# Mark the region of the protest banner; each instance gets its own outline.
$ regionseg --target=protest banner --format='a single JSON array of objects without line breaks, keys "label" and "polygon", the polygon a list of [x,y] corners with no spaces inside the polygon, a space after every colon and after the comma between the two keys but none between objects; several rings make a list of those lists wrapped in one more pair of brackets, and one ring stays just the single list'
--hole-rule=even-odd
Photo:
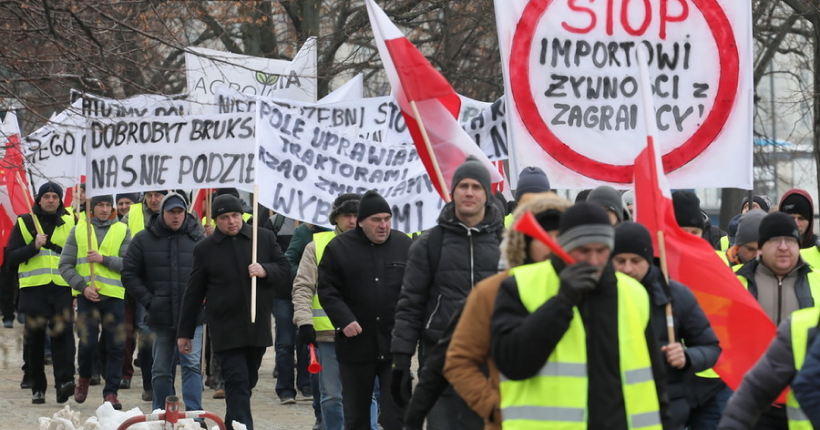
[{"label": "protest banner", "polygon": [[77,184],[84,173],[85,162],[82,158],[85,154],[85,141],[87,134],[87,119],[92,118],[146,117],[174,116],[184,114],[188,103],[180,96],[148,95],[137,95],[126,99],[116,100],[71,90],[71,104],[68,108],[51,118],[48,123],[31,134],[22,142],[33,189],[37,190],[43,182],[51,180],[58,183],[66,190]]},{"label": "protest banner", "polygon": [[[341,132],[354,135],[379,142],[388,142],[394,144],[414,144],[398,105],[393,97],[374,97],[315,104],[298,101],[259,97],[260,100],[299,110],[301,115],[322,125],[339,128]],[[488,103],[475,100],[461,95],[462,107],[459,117],[465,130],[491,161],[507,160],[506,127],[503,102]],[[217,113],[255,112],[257,99],[224,86],[220,86],[215,89]]]},{"label": "protest banner", "polygon": [[255,161],[254,118],[250,113],[177,117],[124,118],[103,118],[89,120],[86,163],[87,179],[86,193],[88,197],[126,192],[141,192],[159,189],[188,189],[233,187],[245,191],[253,191]]},{"label": "protest banner", "polygon": [[277,97],[316,103],[317,95],[316,37],[311,37],[304,44],[292,61],[263,58],[197,47],[188,47],[185,54],[186,68],[186,81],[190,104],[190,112],[194,114],[204,114],[213,112],[213,103],[216,87],[222,85],[251,96]]},{"label": "protest banner", "polygon": [[393,229],[405,232],[417,232],[434,226],[443,204],[435,190],[413,146],[385,144],[343,133],[275,103],[259,99],[257,106],[257,128],[256,135],[258,150],[256,173],[260,204],[293,219],[332,228],[327,218],[332,202],[340,193],[363,193],[374,188],[390,203],[393,213]]},{"label": "protest banner", "polygon": [[636,47],[642,45],[648,49],[659,153],[672,188],[721,187],[751,188],[752,182],[752,69],[751,3],[726,0],[698,0],[577,2],[573,0],[496,0],[496,12],[509,115],[509,137],[516,147],[511,154],[511,175],[530,164],[546,169],[555,188],[589,188],[605,183],[622,188],[632,183],[634,160],[643,147],[644,128],[640,121],[636,55]]}]

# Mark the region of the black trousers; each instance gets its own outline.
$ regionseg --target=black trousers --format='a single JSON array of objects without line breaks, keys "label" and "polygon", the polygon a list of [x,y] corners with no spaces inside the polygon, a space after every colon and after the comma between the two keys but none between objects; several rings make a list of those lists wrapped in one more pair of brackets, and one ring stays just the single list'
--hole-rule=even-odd
[{"label": "black trousers", "polygon": [[266,348],[262,347],[244,347],[214,352],[222,367],[222,374],[225,381],[226,400],[226,409],[225,422],[227,430],[232,430],[232,421],[236,421],[247,426],[248,430],[253,430],[253,422],[250,404],[252,390],[258,382],[258,373]]},{"label": "black trousers", "polygon": [[46,391],[47,387],[44,358],[46,335],[46,328],[50,329],[50,335],[54,376],[57,387],[67,382],[73,381],[75,373],[74,361],[76,350],[74,338],[72,316],[68,307],[61,313],[48,316],[26,314],[25,340],[27,360],[27,372],[33,383],[32,392]]},{"label": "black trousers", "polygon": [[344,426],[345,430],[370,430],[370,410],[375,379],[378,378],[380,386],[380,413],[379,422],[385,430],[402,430],[402,410],[393,400],[391,392],[391,374],[392,360],[385,361],[353,362],[345,362],[339,361],[343,396]]}]

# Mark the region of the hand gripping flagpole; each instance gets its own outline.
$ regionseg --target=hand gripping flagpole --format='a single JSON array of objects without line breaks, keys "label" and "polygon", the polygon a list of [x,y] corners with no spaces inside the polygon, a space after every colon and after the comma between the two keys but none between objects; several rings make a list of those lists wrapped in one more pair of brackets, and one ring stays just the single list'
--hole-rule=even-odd
[{"label": "hand gripping flagpole", "polygon": [[[639,45],[637,51],[637,55],[639,70],[641,100],[644,108],[642,110],[644,114],[645,127],[647,136],[647,144],[654,146],[654,139],[656,128],[654,112],[655,113],[648,67],[648,54],[645,45]],[[659,251],[660,267],[667,285],[669,284],[669,278],[664,236],[664,232],[658,229],[657,234]],[[669,344],[676,342],[672,305],[671,300],[666,304],[665,311],[668,339]],[[662,219],[659,213],[655,218]],[[654,208],[657,212],[660,208]]]}]

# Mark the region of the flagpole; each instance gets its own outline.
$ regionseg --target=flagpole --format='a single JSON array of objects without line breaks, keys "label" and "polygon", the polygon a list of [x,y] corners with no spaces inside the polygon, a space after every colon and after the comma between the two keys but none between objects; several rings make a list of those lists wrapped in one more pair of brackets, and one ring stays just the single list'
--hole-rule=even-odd
[{"label": "flagpole", "polygon": [[[254,192],[252,200],[253,204],[252,213],[253,217],[252,228],[253,233],[252,236],[252,264],[257,263],[258,254],[257,250],[258,238],[258,185],[254,184]],[[251,279],[251,302],[250,306],[251,318],[251,322],[255,324],[256,314],[257,288],[257,277],[253,276]]]},{"label": "flagpole", "polygon": [[[652,96],[651,85],[649,76],[647,51],[645,46],[640,45],[637,50],[637,55],[641,85],[641,93],[644,109],[643,109],[647,139],[647,145],[654,145],[654,138],[656,127],[654,115],[655,111]],[[667,259],[664,236],[664,232],[659,230],[657,234],[660,264],[661,268],[666,284],[669,285],[669,279]],[[669,301],[665,307],[665,311],[668,341],[670,344],[676,342],[671,296]],[[656,158],[652,157],[651,163],[655,164]],[[654,156],[654,148],[652,148],[652,153]],[[656,171],[659,166],[655,166]],[[653,208],[657,211],[659,208]]]},{"label": "flagpole", "polygon": [[33,207],[30,199],[31,194],[28,188],[23,181],[18,171],[15,172],[16,179],[19,185],[23,190],[25,192],[26,196],[25,200],[27,205],[35,227],[37,234],[43,234],[42,228],[37,220],[36,216],[33,211]]},{"label": "flagpole", "polygon": [[417,122],[423,138],[427,152],[430,157],[434,170],[436,178],[442,191],[445,202],[448,203],[451,201],[449,190],[448,190],[431,144],[425,127],[422,121],[415,101],[410,100],[410,104],[413,110],[414,115]]},{"label": "flagpole", "polygon": [[[89,250],[94,250],[96,244],[92,242],[92,230],[93,226],[91,222],[91,213],[93,209],[90,205],[90,200],[86,198],[85,204],[86,210],[85,209],[86,218],[85,216],[86,226],[86,238]],[[96,292],[95,281],[95,268],[94,263],[89,261],[89,269],[90,279],[89,286],[91,286],[93,292]]]}]

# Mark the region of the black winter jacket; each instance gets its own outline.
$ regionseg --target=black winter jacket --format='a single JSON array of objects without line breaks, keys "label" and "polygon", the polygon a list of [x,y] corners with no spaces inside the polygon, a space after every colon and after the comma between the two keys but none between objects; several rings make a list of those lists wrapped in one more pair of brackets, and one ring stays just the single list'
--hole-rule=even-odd
[{"label": "black winter jacket", "polygon": [[[158,214],[154,214],[150,219],[147,228],[141,231],[133,238],[123,263],[122,280],[127,292],[146,308],[148,312],[146,319],[149,327],[176,328],[178,324],[183,295],[191,272],[194,246],[205,237],[194,215],[188,214],[179,231],[172,231]],[[201,310],[196,318],[197,325],[204,323],[204,316]]]},{"label": "black winter jacket", "polygon": [[[556,295],[531,314],[521,302],[515,277],[510,277],[502,283],[497,297],[491,322],[492,354],[501,373],[511,380],[525,380],[537,374],[568,329],[573,316],[573,307]],[[586,330],[588,387],[588,429],[624,430],[628,428],[620,376],[617,304],[617,280],[611,262],[605,269],[595,290],[585,296],[577,307],[580,313]],[[669,428],[668,402],[662,354],[650,320],[645,332],[664,428]],[[565,265],[554,257],[551,262],[558,274]]]},{"label": "black winter jacket", "polygon": [[[422,339],[426,347],[431,347],[441,339],[447,326],[457,309],[464,301],[476,283],[498,272],[501,236],[503,232],[503,216],[495,204],[487,204],[484,220],[472,228],[468,228],[455,217],[455,205],[452,201],[443,208],[438,220],[438,228],[443,229],[439,262],[431,262],[428,252],[431,231],[424,232],[411,248],[395,318],[396,322],[393,335],[392,353],[414,355],[418,341]],[[437,270],[433,274],[431,267],[437,264]]]},{"label": "black winter jacket", "polygon": [[[708,320],[692,292],[685,285],[673,280],[669,283],[676,339],[685,345],[686,365],[683,369],[674,368],[664,360],[668,393],[670,400],[687,396],[688,392],[685,382],[688,376],[714,366],[722,352],[719,342]],[[664,287],[665,281],[658,266],[652,266],[642,282],[649,292],[651,303],[651,318],[654,332],[658,339],[658,345],[663,346],[669,344],[665,310],[670,298]]]},{"label": "black winter jacket", "polygon": [[[391,359],[390,350],[391,339],[394,323],[395,308],[406,266],[407,256],[412,240],[403,233],[394,230],[383,244],[374,244],[366,236],[361,228],[357,227],[333,238],[326,247],[318,269],[318,293],[320,302],[337,331],[335,342],[338,360],[350,362],[366,362]],[[340,331],[355,320],[362,327],[362,333],[353,337],[347,337]]]},{"label": "black winter jacket", "polygon": [[257,262],[266,269],[267,277],[257,279],[256,317],[255,324],[250,321],[251,283],[248,268],[252,259],[252,227],[245,222],[236,236],[227,236],[217,228],[214,233],[195,245],[193,255],[193,265],[184,295],[177,334],[178,338],[193,338],[196,325],[196,317],[204,300],[206,316],[214,352],[218,352],[243,347],[267,347],[272,345],[271,324],[271,313],[274,295],[273,291],[279,284],[290,280],[290,270],[288,262],[276,241],[275,235],[270,230],[258,229]]}]

